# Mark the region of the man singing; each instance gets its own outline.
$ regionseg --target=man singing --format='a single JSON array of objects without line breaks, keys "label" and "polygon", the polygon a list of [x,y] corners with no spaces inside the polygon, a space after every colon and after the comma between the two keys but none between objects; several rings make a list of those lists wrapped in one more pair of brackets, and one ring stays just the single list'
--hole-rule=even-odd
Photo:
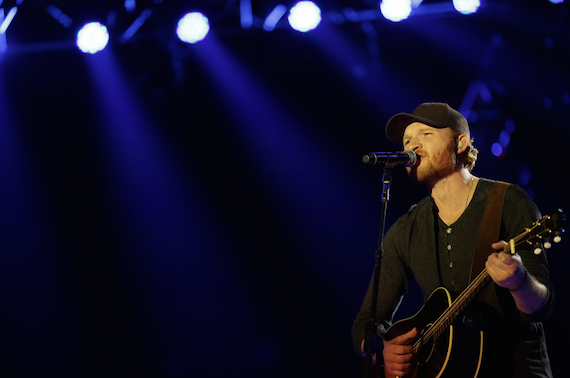
[{"label": "man singing", "polygon": [[[471,173],[477,159],[478,150],[474,147],[467,121],[460,113],[444,103],[425,103],[418,106],[412,114],[398,113],[386,125],[386,135],[391,142],[401,143],[405,149],[415,151],[417,163],[407,169],[410,179],[426,185],[429,195],[396,221],[385,234],[375,319],[371,318],[372,280],[352,329],[353,343],[359,354],[364,355],[365,341],[370,323],[379,324],[380,331],[386,330],[411,282],[416,281],[423,292],[424,302],[437,288],[444,287],[453,301],[469,286],[479,232],[494,181],[477,177]],[[441,355],[442,362],[435,368],[427,368],[414,352],[413,344],[420,336],[423,328],[416,326],[390,339],[382,335],[384,341],[377,351],[379,364],[383,364],[387,375],[402,377],[411,375],[417,368],[420,376],[481,377],[552,377],[542,323],[552,311],[554,294],[545,253],[535,255],[533,247],[519,246],[512,254],[502,251],[509,240],[523,232],[541,217],[536,205],[522,188],[502,183],[504,188],[496,232],[499,237],[488,244],[490,251],[481,261],[481,271],[485,268],[492,282],[455,320]],[[473,336],[476,347],[461,349],[462,341]],[[454,351],[459,351],[456,364]]]}]

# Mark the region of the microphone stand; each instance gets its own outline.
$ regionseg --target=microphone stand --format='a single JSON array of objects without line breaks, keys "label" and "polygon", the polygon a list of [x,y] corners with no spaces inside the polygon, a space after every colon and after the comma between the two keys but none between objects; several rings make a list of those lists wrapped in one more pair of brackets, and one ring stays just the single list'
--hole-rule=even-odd
[{"label": "microphone stand", "polygon": [[[380,269],[383,256],[383,241],[387,209],[387,205],[390,198],[390,188],[392,181],[392,172],[393,166],[384,165],[382,203],[380,234],[378,247],[376,251],[371,298],[371,305],[370,312],[372,320],[367,327],[364,350],[365,355],[364,378],[370,378],[375,376],[374,371],[375,369],[378,373],[377,377],[384,377],[384,370],[381,368],[383,364],[382,355],[377,353],[378,338],[377,331],[379,323],[376,318],[378,295],[378,288],[380,276]],[[372,363],[372,357],[373,353],[376,357],[376,367]]]}]

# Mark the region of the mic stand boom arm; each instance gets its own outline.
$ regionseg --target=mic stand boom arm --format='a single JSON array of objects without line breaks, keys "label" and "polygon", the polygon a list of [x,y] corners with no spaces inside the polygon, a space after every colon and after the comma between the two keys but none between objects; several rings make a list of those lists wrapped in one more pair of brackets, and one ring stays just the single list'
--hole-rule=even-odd
[{"label": "mic stand boom arm", "polygon": [[[383,257],[383,239],[385,227],[387,209],[387,205],[390,198],[390,188],[392,181],[392,171],[393,167],[388,167],[384,166],[383,183],[381,220],[379,242],[375,257],[375,263],[373,275],[373,283],[372,287],[370,315],[372,320],[367,327],[364,351],[365,355],[364,378],[369,378],[375,376],[374,372],[375,368],[382,377],[385,373],[380,367],[383,365],[382,360],[382,352],[377,353],[378,336],[377,335],[378,321],[376,318],[378,295],[378,288],[380,277],[380,270]],[[376,369],[372,363],[372,356],[376,355]]]}]

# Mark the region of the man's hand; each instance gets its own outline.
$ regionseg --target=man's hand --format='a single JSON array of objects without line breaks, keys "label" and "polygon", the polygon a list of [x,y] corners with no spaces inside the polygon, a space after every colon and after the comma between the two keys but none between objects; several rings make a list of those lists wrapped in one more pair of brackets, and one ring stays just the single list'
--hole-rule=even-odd
[{"label": "man's hand", "polygon": [[412,345],[408,345],[418,334],[417,327],[408,332],[384,343],[383,354],[386,371],[394,376],[401,377],[413,372],[414,364],[414,356],[412,352]]},{"label": "man's hand", "polygon": [[[487,271],[492,280],[498,285],[512,291],[515,291],[522,287],[526,280],[526,272],[520,256],[517,254],[512,255],[508,253],[500,252],[493,252],[488,258],[486,264]],[[493,249],[500,251],[506,246],[506,242],[502,241],[492,244]]]},{"label": "man's hand", "polygon": [[[496,284],[509,290],[513,298],[518,309],[522,312],[527,314],[531,314],[541,309],[547,297],[548,293],[546,286],[534,278],[524,267],[521,257],[517,254],[512,255],[502,252],[495,252],[489,256],[485,265],[490,277]],[[506,246],[506,242],[501,241],[491,245],[496,250],[501,250]]]}]

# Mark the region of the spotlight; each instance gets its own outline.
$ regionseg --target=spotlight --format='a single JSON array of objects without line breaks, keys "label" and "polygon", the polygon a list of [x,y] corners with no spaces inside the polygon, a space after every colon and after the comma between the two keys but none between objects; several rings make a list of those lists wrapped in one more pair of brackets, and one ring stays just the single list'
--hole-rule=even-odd
[{"label": "spotlight", "polygon": [[209,22],[208,18],[201,13],[197,12],[192,12],[185,15],[178,23],[176,32],[180,40],[187,43],[192,44],[196,43],[204,39],[208,34],[210,29]]},{"label": "spotlight", "polygon": [[103,50],[107,46],[109,39],[109,35],[106,27],[98,22],[92,22],[83,26],[77,35],[77,45],[80,50],[85,53],[95,54],[96,53]]},{"label": "spotlight", "polygon": [[301,1],[294,6],[290,11],[290,14],[288,18],[289,23],[293,29],[302,32],[307,32],[316,28],[320,24],[321,20],[321,11],[319,7],[310,1]]},{"label": "spotlight", "polygon": [[393,22],[399,22],[403,20],[408,18],[411,14],[412,8],[411,0],[383,0],[380,4],[380,9],[383,16],[387,19]]},{"label": "spotlight", "polygon": [[454,7],[459,13],[464,14],[469,14],[476,13],[478,9],[480,6],[480,1],[478,0],[453,0],[453,5]]}]

